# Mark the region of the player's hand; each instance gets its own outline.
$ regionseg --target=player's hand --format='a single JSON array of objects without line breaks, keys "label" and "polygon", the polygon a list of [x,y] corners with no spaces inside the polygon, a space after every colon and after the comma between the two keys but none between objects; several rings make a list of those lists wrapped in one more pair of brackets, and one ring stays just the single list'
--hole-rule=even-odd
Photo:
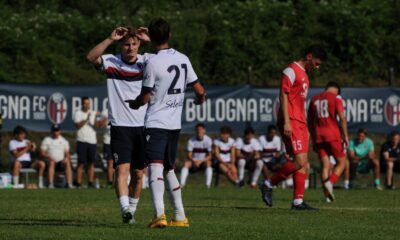
[{"label": "player's hand", "polygon": [[343,139],[345,146],[345,147],[349,146],[349,141],[348,137],[346,137]]},{"label": "player's hand", "polygon": [[121,39],[128,33],[128,29],[124,27],[118,27],[114,29],[110,35],[109,38],[114,41],[117,41]]},{"label": "player's hand", "polygon": [[206,94],[204,94],[202,95],[197,97],[195,101],[194,102],[195,105],[200,105],[206,101]]},{"label": "player's hand", "polygon": [[149,28],[141,27],[136,31],[136,36],[141,40],[146,42],[150,42],[151,41],[149,36],[148,29]]},{"label": "player's hand", "polygon": [[128,103],[130,108],[136,110],[140,108],[142,106],[135,100],[125,100],[126,103]]},{"label": "player's hand", "polygon": [[292,129],[290,123],[285,123],[284,126],[284,135],[287,137],[291,137],[292,131]]}]

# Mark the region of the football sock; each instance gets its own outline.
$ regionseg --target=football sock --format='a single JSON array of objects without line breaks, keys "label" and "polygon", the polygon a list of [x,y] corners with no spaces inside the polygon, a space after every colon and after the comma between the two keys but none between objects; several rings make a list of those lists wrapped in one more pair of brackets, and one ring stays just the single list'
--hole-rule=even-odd
[{"label": "football sock", "polygon": [[129,197],[129,205],[133,211],[136,211],[139,200],[139,198],[133,198]]},{"label": "football sock", "polygon": [[350,185],[350,184],[349,180],[344,180],[344,187],[345,189],[349,189]]},{"label": "football sock", "polygon": [[256,163],[255,170],[254,170],[251,183],[254,184],[256,184],[258,180],[262,170],[264,164],[262,160],[257,160]]},{"label": "football sock", "polygon": [[183,167],[181,170],[180,183],[183,187],[186,183],[186,181],[189,173],[189,169],[187,167]]},{"label": "football sock", "polygon": [[211,187],[212,179],[213,171],[212,167],[207,167],[205,171],[206,181],[206,185],[209,189]]},{"label": "football sock", "polygon": [[[295,172],[293,177],[294,181],[294,197],[293,195],[294,202],[292,202],[296,205],[301,204],[304,197],[305,187],[306,174],[305,174],[298,171],[296,172]],[[300,199],[302,200],[297,200]]]},{"label": "football sock", "polygon": [[380,186],[381,184],[380,178],[379,180],[378,178],[374,180],[375,187],[376,186]]},{"label": "football sock", "polygon": [[305,181],[305,189],[308,189],[309,187],[309,181],[307,178]]},{"label": "football sock", "polygon": [[185,216],[183,204],[182,200],[181,189],[180,185],[176,176],[174,170],[171,170],[167,172],[166,177],[170,200],[173,207],[174,213],[174,220],[182,221],[186,218]]},{"label": "football sock", "polygon": [[338,181],[339,177],[339,176],[334,173],[333,172],[329,178],[329,181],[333,184],[334,184]]},{"label": "football sock", "polygon": [[119,198],[120,206],[121,210],[122,210],[127,207],[129,206],[129,197],[127,196],[120,196]]},{"label": "football sock", "polygon": [[142,188],[145,189],[148,187],[148,180],[149,182],[148,176],[144,174],[143,176],[142,183]]},{"label": "football sock", "polygon": [[246,161],[244,159],[240,159],[238,162],[238,175],[239,179],[237,180],[242,181],[244,178],[245,169]]},{"label": "football sock", "polygon": [[264,183],[267,187],[272,188],[272,185],[269,180],[265,180]]},{"label": "football sock", "polygon": [[165,189],[164,183],[163,170],[164,168],[162,164],[152,163],[149,166],[149,173],[150,185],[149,185],[151,193],[155,215],[157,217],[159,217],[164,214],[164,203],[163,196]]},{"label": "football sock", "polygon": [[18,185],[19,183],[19,176],[13,176],[13,185]]},{"label": "football sock", "polygon": [[296,171],[296,169],[295,164],[291,161],[287,161],[282,167],[275,175],[271,177],[271,183],[272,185],[276,185],[280,182],[284,180],[291,174]]},{"label": "football sock", "polygon": [[41,189],[44,185],[43,182],[43,176],[39,176],[38,180],[38,184]]}]

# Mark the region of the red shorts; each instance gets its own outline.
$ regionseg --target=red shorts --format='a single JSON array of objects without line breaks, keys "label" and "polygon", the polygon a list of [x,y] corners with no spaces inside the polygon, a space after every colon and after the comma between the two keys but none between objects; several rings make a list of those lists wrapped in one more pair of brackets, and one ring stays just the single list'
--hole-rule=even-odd
[{"label": "red shorts", "polygon": [[303,153],[308,153],[309,147],[309,136],[308,129],[306,124],[295,120],[291,120],[290,122],[292,130],[292,134],[291,137],[287,137],[282,133],[284,133],[283,126],[283,121],[279,122],[278,121],[278,126],[286,151],[287,154],[292,155]]},{"label": "red shorts", "polygon": [[316,143],[316,151],[318,154],[320,158],[329,156],[333,156],[335,158],[340,158],[345,157],[346,153],[345,154],[345,149],[342,141],[340,140],[335,140],[337,141],[324,142]]}]

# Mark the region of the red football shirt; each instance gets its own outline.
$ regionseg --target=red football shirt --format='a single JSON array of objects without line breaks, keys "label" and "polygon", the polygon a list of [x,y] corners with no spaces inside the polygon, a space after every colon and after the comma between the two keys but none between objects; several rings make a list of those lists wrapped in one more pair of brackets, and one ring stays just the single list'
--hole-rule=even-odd
[{"label": "red football shirt", "polygon": [[333,93],[325,91],[321,93],[316,95],[312,98],[309,108],[310,117],[313,122],[314,138],[316,143],[324,142],[337,141],[341,141],[341,135],[339,127],[336,118],[338,113],[344,112],[343,103],[341,96],[333,94]]},{"label": "red football shirt", "polygon": [[[309,87],[309,79],[304,68],[295,62],[289,65],[283,72],[281,79],[281,85],[280,87],[283,92],[288,94],[288,110],[289,116],[291,120],[296,120],[305,124],[306,124],[305,108],[305,104],[308,91]],[[279,122],[283,121],[283,114],[280,106],[278,121]]]}]

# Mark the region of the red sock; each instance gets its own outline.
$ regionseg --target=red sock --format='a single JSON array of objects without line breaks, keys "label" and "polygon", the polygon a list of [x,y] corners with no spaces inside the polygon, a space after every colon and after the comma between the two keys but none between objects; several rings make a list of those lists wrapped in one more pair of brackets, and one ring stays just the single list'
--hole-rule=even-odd
[{"label": "red sock", "polygon": [[280,182],[284,180],[291,174],[296,171],[296,169],[295,164],[291,161],[287,161],[282,167],[279,171],[278,173],[271,177],[270,181],[272,185],[276,185]]},{"label": "red sock", "polygon": [[333,184],[334,184],[338,181],[339,177],[339,176],[334,173],[332,173],[329,179],[329,181]]},{"label": "red sock", "polygon": [[305,188],[306,174],[298,171],[296,172],[295,172],[293,176],[294,184],[294,194],[293,199],[303,199],[304,197]]}]

